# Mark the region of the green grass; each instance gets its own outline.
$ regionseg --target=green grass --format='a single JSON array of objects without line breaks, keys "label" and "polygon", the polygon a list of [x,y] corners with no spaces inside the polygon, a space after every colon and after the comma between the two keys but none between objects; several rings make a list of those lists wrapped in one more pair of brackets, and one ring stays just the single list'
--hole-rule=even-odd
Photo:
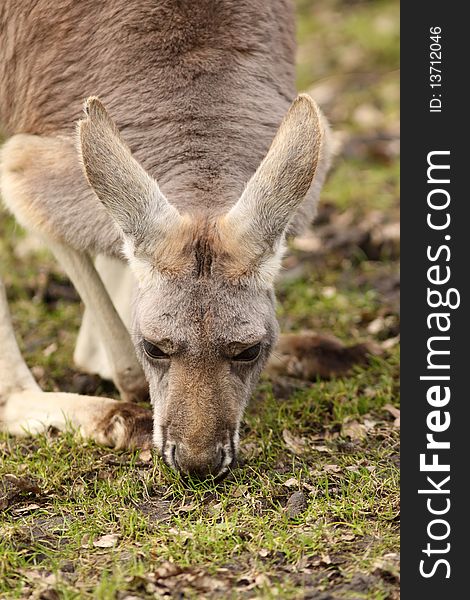
[{"label": "green grass", "polygon": [[[0,598],[21,598],[45,593],[44,598],[90,598],[107,599],[172,597],[197,598],[301,598],[330,593],[334,598],[384,600],[400,597],[396,559],[399,548],[399,434],[387,405],[398,405],[399,348],[395,346],[365,368],[356,368],[350,377],[310,383],[273,381],[263,378],[249,408],[242,431],[241,462],[223,483],[188,481],[167,468],[156,455],[151,463],[144,463],[136,453],[110,451],[80,438],[73,431],[20,440],[0,435],[0,483],[8,474],[36,481],[38,492],[20,495],[0,516]],[[398,113],[398,3],[393,0],[347,2],[343,0],[299,0],[298,82],[303,90],[324,82],[336,86],[325,108],[335,131],[341,130],[351,137],[396,132]],[[63,285],[65,278],[47,250],[23,257],[14,253],[24,234],[9,216],[0,211],[0,270],[6,283],[15,328],[23,354],[45,390],[68,390],[76,373],[71,359],[82,310],[80,303],[63,297],[47,303],[41,295],[46,276]],[[373,281],[397,270],[396,261],[372,261],[358,248],[345,255],[329,257],[311,264],[307,274],[280,283],[278,316],[283,330],[311,329],[332,333],[348,343],[383,339],[382,333],[371,334],[367,325],[386,310],[399,320]],[[338,157],[322,196],[341,211],[349,209],[364,217],[375,209],[395,219],[398,212],[398,160],[372,154],[349,154]],[[285,507],[295,491],[303,492],[307,506],[296,517],[289,517]],[[382,116],[370,129],[355,115],[364,104],[379,111]],[[109,533],[118,536],[111,548],[99,548],[93,543]],[[286,442],[285,430],[300,441],[296,454]],[[97,393],[115,394],[109,386],[98,384]],[[347,425],[357,425],[360,435],[353,434]]]},{"label": "green grass", "polygon": [[362,212],[370,210],[379,210],[392,213],[398,209],[399,189],[399,164],[397,160],[389,164],[373,164],[369,161],[355,159],[345,160],[338,160],[336,168],[324,188],[323,199],[333,201],[340,209],[354,208]]},{"label": "green grass", "polygon": [[[82,597],[115,598],[114,589],[133,589],[132,577],[145,576],[166,559],[191,572],[200,567],[217,578],[220,569],[233,565],[229,572],[235,584],[247,570],[268,576],[271,588],[278,589],[281,597],[298,597],[300,588],[287,567],[328,556],[321,570],[328,572],[340,557],[340,571],[345,580],[357,570],[370,570],[378,557],[397,548],[398,474],[396,464],[398,437],[380,407],[396,400],[394,388],[398,361],[395,356],[386,361],[377,360],[368,370],[358,370],[354,378],[320,383],[281,402],[273,396],[269,382],[262,384],[247,419],[242,444],[246,464],[235,469],[230,479],[217,485],[212,482],[187,481],[165,467],[157,458],[152,466],[139,464],[137,454],[116,453],[117,464],[109,464],[109,452],[68,433],[57,437],[42,436],[30,441],[2,440],[1,472],[25,475],[37,481],[41,493],[24,504],[34,503],[29,515],[6,513],[1,528],[0,557],[0,591],[20,598],[24,584],[24,572],[57,573],[64,597],[71,597],[78,588]],[[365,414],[373,415],[379,423],[364,442],[351,442],[337,433],[346,417],[360,418]],[[291,493],[303,489],[308,499],[307,509],[298,517],[289,519],[284,508]],[[298,456],[288,450],[281,434],[285,428],[308,441],[305,453]],[[168,508],[167,521],[152,520],[141,508],[157,500]],[[93,547],[93,541],[110,532],[120,535],[116,547],[104,550]],[[72,562],[74,566],[74,585],[67,584],[60,569]],[[285,487],[285,481],[296,479],[292,487]]]}]

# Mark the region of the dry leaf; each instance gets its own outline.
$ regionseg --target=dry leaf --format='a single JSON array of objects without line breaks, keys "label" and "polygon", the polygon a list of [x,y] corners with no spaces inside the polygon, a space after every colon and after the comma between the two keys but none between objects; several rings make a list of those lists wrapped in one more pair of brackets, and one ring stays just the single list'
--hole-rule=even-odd
[{"label": "dry leaf", "polygon": [[155,571],[155,579],[163,579],[177,575],[181,572],[181,568],[174,564],[168,561],[164,561]]},{"label": "dry leaf", "polygon": [[383,408],[386,410],[396,418],[400,418],[400,409],[390,404],[386,404]]},{"label": "dry leaf", "polygon": [[351,421],[343,423],[341,431],[341,435],[344,437],[349,437],[353,441],[360,441],[366,437],[367,430],[364,424],[362,424],[355,420],[351,420]]},{"label": "dry leaf", "polygon": [[257,441],[243,441],[241,445],[241,453],[250,458],[254,458],[260,455],[262,451],[261,447]]},{"label": "dry leaf", "polygon": [[33,374],[36,380],[38,381],[44,377],[45,375],[45,368],[39,365],[35,365],[31,367],[31,371]]},{"label": "dry leaf", "polygon": [[26,578],[32,581],[47,585],[56,585],[59,580],[59,576],[54,573],[50,573],[40,572],[32,570],[25,570],[27,571],[22,571],[22,575]]},{"label": "dry leaf", "polygon": [[302,454],[306,451],[306,442],[305,438],[300,437],[293,435],[288,429],[284,429],[282,433],[284,441],[286,445],[293,453],[297,455]]},{"label": "dry leaf", "polygon": [[367,328],[368,333],[372,335],[376,335],[377,334],[384,329],[385,329],[386,325],[384,317],[380,316],[370,322]]},{"label": "dry leaf", "polygon": [[341,472],[341,470],[342,470],[340,466],[336,464],[328,464],[323,466],[323,470],[327,472],[336,473]]},{"label": "dry leaf", "polygon": [[294,478],[291,478],[289,479],[283,483],[284,486],[289,487],[297,487],[299,484],[298,480]]},{"label": "dry leaf", "polygon": [[314,486],[308,483],[304,482],[302,482],[302,486],[311,493],[315,493],[317,492],[317,488]]},{"label": "dry leaf", "polygon": [[42,351],[44,357],[48,357],[55,353],[58,349],[58,346],[56,342],[53,342],[44,349],[43,352]]},{"label": "dry leaf", "polygon": [[260,574],[255,577],[255,582],[256,586],[261,587],[269,587],[270,585],[270,581],[267,575],[265,574]]},{"label": "dry leaf", "polygon": [[328,299],[333,298],[337,293],[337,289],[333,286],[326,286],[322,288],[321,292],[324,297]]},{"label": "dry leaf", "polygon": [[28,477],[18,477],[12,474],[4,474],[0,481],[0,510],[4,510],[6,509],[17,500],[27,494],[38,495],[41,491],[35,479]]},{"label": "dry leaf", "polygon": [[365,418],[364,419],[364,425],[368,431],[372,429],[377,425],[377,421],[371,419]]},{"label": "dry leaf", "polygon": [[23,514],[40,508],[40,505],[36,504],[29,504],[29,505],[17,508],[13,510],[13,514]]},{"label": "dry leaf", "polygon": [[386,404],[383,408],[389,412],[395,419],[394,423],[394,427],[399,428],[400,428],[400,409],[397,408],[390,404]]},{"label": "dry leaf", "polygon": [[384,340],[380,345],[382,349],[387,350],[391,349],[392,348],[398,344],[400,340],[400,335],[398,335],[398,336]]},{"label": "dry leaf", "polygon": [[223,590],[227,588],[227,582],[223,580],[203,574],[194,579],[192,583],[193,587],[202,592],[213,592]]},{"label": "dry leaf", "polygon": [[102,548],[109,548],[113,547],[117,544],[119,537],[117,534],[107,534],[98,539],[93,542],[93,546],[95,547]]},{"label": "dry leaf", "polygon": [[394,553],[389,553],[380,558],[376,559],[373,564],[375,571],[379,571],[379,573],[385,574],[389,579],[392,577],[399,581],[400,577],[399,564],[400,559],[398,554]]},{"label": "dry leaf", "polygon": [[313,449],[319,452],[327,453],[331,453],[332,451],[331,449],[324,445],[315,445],[310,447]]},{"label": "dry leaf", "polygon": [[241,497],[246,495],[248,491],[248,486],[245,484],[243,484],[236,487],[234,491],[233,489],[232,496],[235,497]]}]

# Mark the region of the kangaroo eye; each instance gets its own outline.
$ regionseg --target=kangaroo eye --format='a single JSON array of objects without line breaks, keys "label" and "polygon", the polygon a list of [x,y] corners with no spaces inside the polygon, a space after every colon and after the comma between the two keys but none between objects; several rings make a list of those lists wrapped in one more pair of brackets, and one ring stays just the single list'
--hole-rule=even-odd
[{"label": "kangaroo eye", "polygon": [[258,358],[261,350],[261,343],[257,343],[257,344],[248,348],[244,350],[240,353],[234,356],[233,359],[235,361],[245,362],[249,362],[253,361]]},{"label": "kangaroo eye", "polygon": [[143,347],[145,354],[149,357],[153,359],[162,359],[169,358],[169,355],[164,352],[157,346],[144,338],[143,343]]}]

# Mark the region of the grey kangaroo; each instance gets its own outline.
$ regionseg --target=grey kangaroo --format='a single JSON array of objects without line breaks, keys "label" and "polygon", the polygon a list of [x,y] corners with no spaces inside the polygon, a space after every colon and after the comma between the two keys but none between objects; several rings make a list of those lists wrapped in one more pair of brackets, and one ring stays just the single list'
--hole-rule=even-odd
[{"label": "grey kangaroo", "polygon": [[[105,353],[109,372],[123,400],[41,392],[23,361],[14,338],[3,288],[0,293],[0,427],[14,434],[39,432],[50,424],[63,429],[68,422],[99,442],[119,447],[154,445],[168,464],[188,474],[223,476],[235,461],[241,420],[249,397],[278,340],[274,288],[287,236],[310,224],[330,160],[328,128],[315,102],[308,95],[295,95],[294,11],[289,0],[105,0],[3,0],[0,6],[0,122],[6,141],[1,151],[0,190],[4,203],[24,227],[39,234],[64,268],[82,298]],[[131,323],[121,316],[92,259],[105,256],[127,265],[135,284],[123,303],[132,308]],[[131,403],[150,394],[152,412]]]}]

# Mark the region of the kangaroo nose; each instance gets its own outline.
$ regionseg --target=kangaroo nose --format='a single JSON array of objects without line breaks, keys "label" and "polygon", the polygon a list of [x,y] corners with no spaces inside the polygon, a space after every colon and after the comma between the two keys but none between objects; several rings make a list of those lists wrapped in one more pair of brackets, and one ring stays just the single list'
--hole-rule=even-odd
[{"label": "kangaroo nose", "polygon": [[210,475],[217,477],[221,472],[224,466],[226,455],[225,450],[221,447],[209,450],[192,452],[187,448],[182,445],[175,445],[173,455],[173,462],[175,467],[183,473],[198,477],[202,479]]}]

